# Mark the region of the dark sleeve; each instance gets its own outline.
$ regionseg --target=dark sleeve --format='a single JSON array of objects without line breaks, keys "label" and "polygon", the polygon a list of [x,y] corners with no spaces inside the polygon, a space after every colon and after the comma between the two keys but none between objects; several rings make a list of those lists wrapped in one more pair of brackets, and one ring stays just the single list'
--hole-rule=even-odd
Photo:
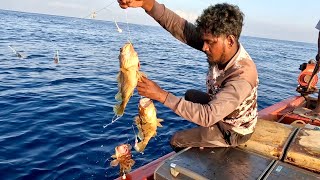
[{"label": "dark sleeve", "polygon": [[198,50],[202,51],[203,43],[200,33],[197,31],[195,25],[192,24],[187,21],[169,9],[168,9],[162,4],[155,2],[155,3],[151,11],[147,12],[150,16],[154,18],[159,24],[169,32],[176,38],[182,42]]}]

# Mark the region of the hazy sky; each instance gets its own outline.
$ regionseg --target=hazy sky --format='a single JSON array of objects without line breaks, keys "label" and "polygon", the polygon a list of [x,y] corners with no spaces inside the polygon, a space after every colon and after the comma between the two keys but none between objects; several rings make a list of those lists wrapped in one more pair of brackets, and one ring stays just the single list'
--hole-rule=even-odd
[{"label": "hazy sky", "polygon": [[[316,43],[317,41],[318,32],[315,27],[320,18],[319,14],[320,0],[236,0],[159,0],[158,2],[163,3],[169,8],[182,16],[192,22],[200,15],[203,9],[212,4],[226,2],[238,5],[245,15],[245,24],[242,35],[288,40]],[[77,17],[85,17],[93,11],[97,11],[107,6],[104,10],[99,11],[96,18],[102,20],[111,20],[115,19],[121,22],[126,22],[140,24],[157,25],[142,9],[129,9],[126,11],[121,9],[115,0],[50,0],[46,1],[42,0],[0,0],[0,9],[48,14]]]}]

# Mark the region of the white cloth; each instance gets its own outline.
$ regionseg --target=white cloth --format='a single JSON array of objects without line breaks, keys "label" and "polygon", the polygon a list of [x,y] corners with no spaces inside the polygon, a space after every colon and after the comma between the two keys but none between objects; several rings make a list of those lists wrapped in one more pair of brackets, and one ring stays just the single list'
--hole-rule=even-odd
[{"label": "white cloth", "polygon": [[319,30],[320,32],[320,19],[315,28]]}]

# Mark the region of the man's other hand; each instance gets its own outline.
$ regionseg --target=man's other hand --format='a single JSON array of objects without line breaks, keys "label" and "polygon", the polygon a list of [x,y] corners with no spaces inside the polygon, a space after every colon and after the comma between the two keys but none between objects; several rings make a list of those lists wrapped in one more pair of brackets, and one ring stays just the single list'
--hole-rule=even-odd
[{"label": "man's other hand", "polygon": [[157,83],[154,82],[145,77],[142,77],[140,81],[138,81],[137,87],[138,93],[142,96],[155,100],[160,101],[158,102],[164,103],[168,94],[169,93],[159,87],[157,84]]}]

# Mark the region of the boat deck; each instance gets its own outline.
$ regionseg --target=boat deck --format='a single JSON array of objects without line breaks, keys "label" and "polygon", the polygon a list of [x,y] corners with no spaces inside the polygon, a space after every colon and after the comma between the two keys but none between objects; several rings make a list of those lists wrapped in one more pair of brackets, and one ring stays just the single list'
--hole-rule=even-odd
[{"label": "boat deck", "polygon": [[[154,179],[161,180],[190,180],[195,179],[199,180],[216,179],[232,180],[237,179],[244,179],[248,180],[253,179],[308,179],[318,179],[320,178],[319,174],[314,173],[268,157],[262,156],[258,154],[246,151],[239,148],[206,148],[202,149],[196,148],[189,148],[174,155],[163,162],[156,170],[154,177]],[[172,164],[176,164],[175,168],[172,168]],[[174,176],[176,172],[180,173],[175,177]]]}]

